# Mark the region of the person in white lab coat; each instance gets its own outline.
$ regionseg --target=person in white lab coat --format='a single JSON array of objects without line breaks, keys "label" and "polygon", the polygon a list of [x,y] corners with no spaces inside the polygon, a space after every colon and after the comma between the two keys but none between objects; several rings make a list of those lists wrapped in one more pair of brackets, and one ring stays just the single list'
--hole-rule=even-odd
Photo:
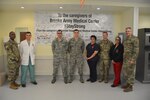
[{"label": "person in white lab coat", "polygon": [[22,87],[26,87],[26,80],[27,72],[29,69],[30,79],[32,84],[37,85],[37,83],[35,79],[35,44],[32,40],[31,42],[31,32],[27,32],[26,35],[26,39],[20,43],[20,47],[21,63],[21,83]]}]

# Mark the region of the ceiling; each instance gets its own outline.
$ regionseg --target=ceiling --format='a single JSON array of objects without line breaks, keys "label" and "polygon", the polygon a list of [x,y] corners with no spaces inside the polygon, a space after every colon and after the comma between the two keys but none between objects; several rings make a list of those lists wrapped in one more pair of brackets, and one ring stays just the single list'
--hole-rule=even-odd
[{"label": "ceiling", "polygon": [[[45,3],[49,4],[51,4],[58,3],[56,4],[60,3],[63,4],[78,3],[81,1],[79,0],[0,0],[1,4],[17,4],[15,3],[19,4],[17,3],[24,4],[47,4]],[[150,0],[86,0],[85,3],[94,2],[116,2],[131,3],[136,3],[134,2],[139,3],[150,3]]]},{"label": "ceiling", "polygon": [[[6,11],[19,11],[23,10],[28,11],[70,11],[85,12],[90,12],[88,11],[92,12],[90,11],[95,12],[105,12],[103,11],[108,12],[121,12],[125,10],[131,8],[129,7],[123,7],[119,6],[121,7],[117,6],[118,7],[114,6],[107,6],[91,5],[85,5],[85,6],[81,8],[80,5],[68,4],[59,5],[57,4],[39,4],[35,5],[29,4],[21,5],[17,4],[19,5],[6,5],[10,7],[3,6],[5,5],[1,6],[0,5],[0,9]],[[21,9],[21,8],[23,5],[24,9]],[[100,10],[97,10],[97,8],[100,8]],[[60,7],[63,7],[61,10]]]},{"label": "ceiling", "polygon": [[[0,0],[0,11],[34,11],[65,11],[88,12],[110,12],[115,13],[122,12],[126,10],[135,7],[130,4],[132,4],[136,3],[137,6],[140,6],[141,3],[145,5],[141,5],[140,9],[140,12],[145,13],[150,13],[150,0],[106,0],[86,0],[85,3],[85,4],[81,9],[79,0],[63,0],[63,3],[62,0]],[[21,9],[22,5],[24,8],[25,9]],[[60,7],[63,7],[63,9],[58,8]],[[100,10],[97,10],[97,8],[100,8]]]}]

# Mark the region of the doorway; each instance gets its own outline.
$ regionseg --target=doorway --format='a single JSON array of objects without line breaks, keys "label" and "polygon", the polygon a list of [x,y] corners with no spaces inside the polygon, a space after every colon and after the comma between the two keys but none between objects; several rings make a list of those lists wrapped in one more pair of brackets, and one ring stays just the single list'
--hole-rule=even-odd
[{"label": "doorway", "polygon": [[16,27],[15,29],[16,35],[16,39],[17,43],[19,43],[23,40],[25,39],[25,33],[28,32],[28,27]]},{"label": "doorway", "polygon": [[26,33],[28,32],[20,32],[20,42],[26,39]]}]

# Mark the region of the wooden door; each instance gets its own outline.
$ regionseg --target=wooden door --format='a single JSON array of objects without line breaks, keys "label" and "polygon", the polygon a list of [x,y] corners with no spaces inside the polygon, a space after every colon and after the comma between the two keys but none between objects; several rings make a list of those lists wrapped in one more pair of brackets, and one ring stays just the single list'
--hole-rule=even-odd
[{"label": "wooden door", "polygon": [[28,32],[20,32],[20,42],[26,39],[26,33]]}]

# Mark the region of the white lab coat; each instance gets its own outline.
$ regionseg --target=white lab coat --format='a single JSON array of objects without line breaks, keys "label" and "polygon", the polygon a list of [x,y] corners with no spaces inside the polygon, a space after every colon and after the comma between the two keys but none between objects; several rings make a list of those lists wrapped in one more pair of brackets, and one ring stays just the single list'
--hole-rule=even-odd
[{"label": "white lab coat", "polygon": [[28,44],[27,40],[25,40],[21,42],[19,47],[20,51],[21,58],[22,62],[21,60],[21,65],[28,65],[29,63],[29,57],[30,55],[32,65],[35,65],[35,43],[32,41],[30,41],[30,47]]}]

